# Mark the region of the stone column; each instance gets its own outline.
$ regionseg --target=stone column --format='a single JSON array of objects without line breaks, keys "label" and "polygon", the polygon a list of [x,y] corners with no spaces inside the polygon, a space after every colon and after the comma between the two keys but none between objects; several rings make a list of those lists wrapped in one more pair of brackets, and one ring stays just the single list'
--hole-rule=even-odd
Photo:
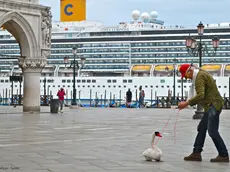
[{"label": "stone column", "polygon": [[36,59],[38,58],[28,58],[23,57],[19,58],[19,65],[21,68],[23,73],[24,79],[23,98],[23,112],[40,112],[40,78],[42,69],[45,67],[46,63],[47,60],[44,58]]}]

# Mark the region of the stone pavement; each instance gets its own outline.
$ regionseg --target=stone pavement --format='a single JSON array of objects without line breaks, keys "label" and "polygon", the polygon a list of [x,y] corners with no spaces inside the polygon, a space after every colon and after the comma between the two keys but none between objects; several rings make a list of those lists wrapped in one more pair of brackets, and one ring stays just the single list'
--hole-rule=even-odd
[{"label": "stone pavement", "polygon": [[[194,110],[188,109],[180,112],[176,130],[176,137],[177,139],[174,145],[174,131],[173,127],[176,118],[175,114],[165,130],[163,134],[163,138],[159,140],[158,146],[163,152],[163,162],[145,162],[142,152],[150,146],[151,134],[155,129],[161,131],[170,115],[174,111],[171,109],[113,109],[109,108],[87,109],[71,109],[65,108],[64,113],[54,114],[50,114],[48,107],[42,107],[42,112],[39,114],[22,113],[21,107],[0,107],[0,171],[33,172],[118,172],[187,172],[191,171],[196,172],[217,172],[215,171],[224,172],[230,171],[230,165],[227,163],[210,163],[209,159],[217,155],[214,145],[209,136],[207,136],[203,158],[203,162],[184,162],[183,157],[191,152],[196,132],[196,128],[199,120],[191,120]],[[230,111],[223,111],[221,115],[220,131],[229,149],[230,149],[230,135],[228,134],[230,126]]]}]

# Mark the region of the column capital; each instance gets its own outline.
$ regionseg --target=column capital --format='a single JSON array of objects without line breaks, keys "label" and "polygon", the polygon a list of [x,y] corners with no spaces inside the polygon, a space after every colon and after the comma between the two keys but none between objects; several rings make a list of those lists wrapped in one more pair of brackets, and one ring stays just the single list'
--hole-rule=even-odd
[{"label": "column capital", "polygon": [[22,70],[23,71],[33,70],[34,71],[38,70],[38,72],[41,72],[44,67],[45,67],[47,63],[47,59],[45,58],[32,58],[24,57],[20,57],[19,59],[18,57],[19,65],[19,66]]}]

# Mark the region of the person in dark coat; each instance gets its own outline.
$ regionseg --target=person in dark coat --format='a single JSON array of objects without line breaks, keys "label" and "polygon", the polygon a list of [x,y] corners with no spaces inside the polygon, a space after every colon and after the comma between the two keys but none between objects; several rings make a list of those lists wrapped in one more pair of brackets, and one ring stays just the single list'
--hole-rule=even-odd
[{"label": "person in dark coat", "polygon": [[127,107],[131,107],[132,97],[132,93],[129,88],[128,91],[126,93],[126,105]]}]

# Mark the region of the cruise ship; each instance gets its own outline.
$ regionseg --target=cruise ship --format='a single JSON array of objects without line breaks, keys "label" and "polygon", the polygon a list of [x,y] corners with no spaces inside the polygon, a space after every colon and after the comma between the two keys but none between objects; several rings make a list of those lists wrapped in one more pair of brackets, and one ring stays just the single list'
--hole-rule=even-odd
[{"label": "cruise ship", "polygon": [[[175,95],[178,97],[187,97],[191,81],[187,80],[182,81],[178,70],[181,63],[188,63],[199,64],[199,58],[189,55],[185,44],[185,40],[189,35],[198,38],[197,31],[197,26],[186,27],[177,25],[173,26],[165,26],[163,21],[158,19],[158,14],[155,10],[149,14],[144,12],[143,14],[136,10],[132,12],[132,18],[131,22],[121,22],[116,26],[108,27],[99,22],[90,21],[72,22],[53,22],[52,33],[52,44],[51,54],[48,59],[48,63],[42,72],[41,82],[41,95],[45,94],[50,95],[57,99],[56,94],[60,88],[64,88],[66,92],[66,99],[72,100],[73,80],[73,68],[70,63],[74,58],[72,50],[75,46],[78,50],[76,60],[80,63],[81,57],[86,59],[84,66],[79,65],[76,75],[76,79],[77,99],[81,100],[92,99],[110,99],[110,98],[123,100],[129,87],[133,94],[133,100],[138,99],[140,85],[145,92],[145,100],[154,100],[158,97],[167,96],[173,92],[175,78]],[[222,23],[218,24],[205,24],[204,34],[202,40],[210,51],[212,50],[212,37],[216,35],[221,40],[215,56],[207,52],[203,54],[202,63],[202,68],[210,72],[216,80],[220,92],[223,97],[229,97],[230,55],[230,23]],[[9,76],[16,75],[22,75],[16,58],[9,58],[21,55],[19,45],[11,34],[3,29],[0,32],[0,93],[1,97],[9,97],[20,94],[20,83],[11,84],[9,80]],[[23,95],[23,88],[21,92]]]}]

